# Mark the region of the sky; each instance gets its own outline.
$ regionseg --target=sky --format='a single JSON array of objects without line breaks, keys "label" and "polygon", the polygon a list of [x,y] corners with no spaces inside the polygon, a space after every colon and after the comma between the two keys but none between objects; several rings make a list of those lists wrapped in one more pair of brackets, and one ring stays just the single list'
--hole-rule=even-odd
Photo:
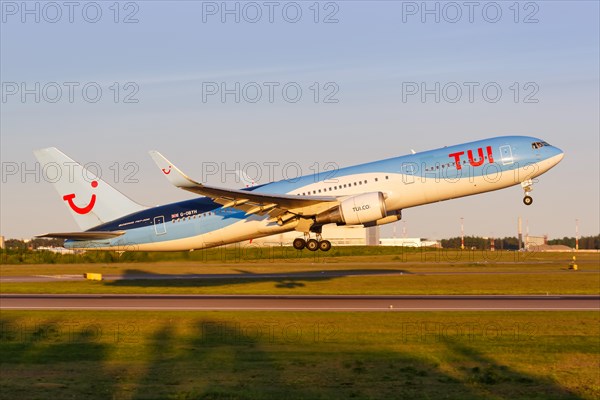
[{"label": "sky", "polygon": [[[576,219],[582,236],[600,233],[599,3],[595,1],[477,2],[345,1],[251,2],[171,1],[23,2],[1,1],[0,76],[2,83],[0,119],[2,178],[0,196],[0,233],[8,238],[28,238],[38,233],[79,230],[60,197],[37,169],[32,150],[54,145],[77,161],[98,166],[104,179],[141,204],[156,205],[192,198],[192,194],[171,187],[146,153],[157,149],[190,175],[212,185],[240,187],[231,171],[240,168],[263,183],[301,171],[306,175],[331,164],[342,167],[495,136],[516,134],[539,137],[565,151],[565,159],[534,185],[534,205],[524,207],[520,187],[404,210],[397,235],[405,225],[409,237],[445,238],[460,235],[460,218],[464,217],[465,235],[515,236],[518,216],[528,223],[531,235],[574,236]],[[392,236],[394,226],[385,226],[382,235]]]}]

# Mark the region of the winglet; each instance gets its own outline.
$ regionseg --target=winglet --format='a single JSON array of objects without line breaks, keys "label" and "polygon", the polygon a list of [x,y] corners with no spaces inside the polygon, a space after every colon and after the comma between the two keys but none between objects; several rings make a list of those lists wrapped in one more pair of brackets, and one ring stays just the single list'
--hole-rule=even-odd
[{"label": "winglet", "polygon": [[246,188],[252,187],[256,184],[254,180],[247,175],[243,170],[236,170],[235,172],[240,181],[244,184]]},{"label": "winglet", "polygon": [[157,151],[150,151],[149,153],[163,174],[169,181],[172,184],[177,187],[182,188],[202,186],[200,183],[196,182],[189,177],[178,168],[161,154]]}]

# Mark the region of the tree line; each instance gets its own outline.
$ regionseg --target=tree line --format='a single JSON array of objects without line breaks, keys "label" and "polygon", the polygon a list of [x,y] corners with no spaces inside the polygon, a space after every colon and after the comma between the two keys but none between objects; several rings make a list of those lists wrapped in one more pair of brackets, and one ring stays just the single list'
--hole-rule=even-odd
[{"label": "tree line", "polygon": [[[579,249],[600,249],[600,234],[595,236],[585,236],[579,238]],[[560,244],[575,248],[576,242],[575,237],[562,237],[564,238],[548,240],[548,244],[554,245],[555,244]]]},{"label": "tree line", "polygon": [[[26,242],[22,240],[14,239],[9,239],[5,241],[5,248],[11,250],[21,250],[36,249],[40,247],[63,247],[64,239],[35,238]],[[464,236],[465,248],[470,249],[489,249],[491,246],[491,239],[477,236]],[[497,250],[519,250],[519,242],[517,237],[505,237],[503,238],[494,238],[494,245]],[[594,236],[584,236],[579,238],[579,249],[600,249],[600,235]],[[565,237],[547,240],[549,245],[564,245],[575,249],[576,240],[575,237]],[[454,238],[442,239],[441,242],[443,248],[461,248],[461,237],[452,237]]]},{"label": "tree line", "polygon": [[[468,249],[491,249],[491,239],[477,236],[465,236],[464,240],[465,248]],[[519,250],[519,241],[517,237],[505,237],[503,238],[494,238],[494,245],[496,250]],[[586,236],[579,238],[579,249],[600,249],[600,235],[594,236]],[[564,245],[575,249],[576,240],[575,237],[564,237],[562,238],[547,240],[547,245]],[[441,242],[443,248],[461,248],[461,237],[454,237],[447,239],[442,239]],[[523,241],[525,241],[525,237],[523,237]]]}]

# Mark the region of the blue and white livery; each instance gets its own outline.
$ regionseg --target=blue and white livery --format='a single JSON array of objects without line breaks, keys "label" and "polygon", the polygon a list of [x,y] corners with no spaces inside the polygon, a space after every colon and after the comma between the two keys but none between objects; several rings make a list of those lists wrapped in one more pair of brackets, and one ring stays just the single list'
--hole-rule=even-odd
[{"label": "blue and white livery", "polygon": [[294,248],[328,251],[332,244],[321,237],[322,227],[327,224],[372,226],[390,223],[401,219],[401,210],[412,207],[501,189],[520,184],[525,192],[523,202],[530,206],[533,180],[559,163],[564,155],[561,150],[537,138],[521,136],[505,136],[457,145],[344,168],[333,171],[234,190],[205,185],[190,178],[157,151],[149,152],[161,171],[174,186],[198,194],[199,198],[150,208],[136,203],[55,148],[34,151],[43,168],[60,168],[60,179],[53,183],[83,232],[49,233],[39,237],[66,238],[65,247],[74,249],[130,251],[178,251],[208,248],[296,230],[300,237],[293,241]]}]

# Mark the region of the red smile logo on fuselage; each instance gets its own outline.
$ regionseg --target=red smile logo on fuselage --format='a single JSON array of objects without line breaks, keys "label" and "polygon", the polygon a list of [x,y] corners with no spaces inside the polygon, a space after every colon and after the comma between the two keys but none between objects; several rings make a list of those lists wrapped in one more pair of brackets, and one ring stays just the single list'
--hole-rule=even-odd
[{"label": "red smile logo on fuselage", "polygon": [[[73,192],[72,194],[64,195],[63,200],[67,201],[71,209],[75,212],[79,214],[87,214],[92,210],[95,205],[96,199],[96,195],[92,193],[91,199],[87,206],[83,207],[79,207],[74,204],[73,200],[76,196]],[[91,184],[92,187],[95,188],[99,185],[97,181],[92,181]]]}]

